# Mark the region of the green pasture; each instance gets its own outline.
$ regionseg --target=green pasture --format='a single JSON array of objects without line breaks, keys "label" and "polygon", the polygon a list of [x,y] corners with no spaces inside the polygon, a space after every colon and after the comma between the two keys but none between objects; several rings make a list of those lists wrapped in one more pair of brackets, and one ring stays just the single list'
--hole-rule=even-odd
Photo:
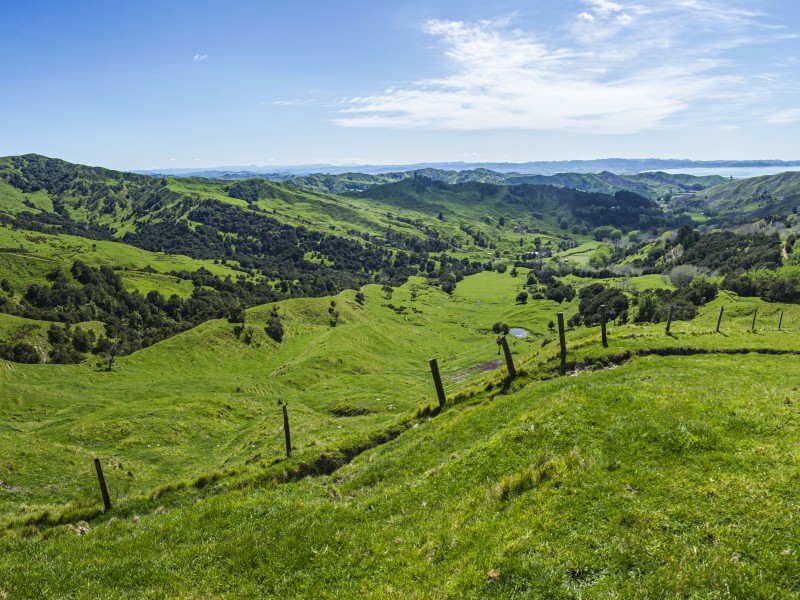
[{"label": "green pasture", "polygon": [[[10,530],[0,541],[2,590],[11,597],[56,596],[95,597],[139,596],[406,597],[711,597],[726,589],[732,597],[797,597],[797,533],[794,524],[798,486],[794,450],[800,440],[797,425],[799,396],[793,374],[800,366],[799,357],[763,355],[644,357],[613,369],[513,387],[506,394],[484,393],[410,429],[394,441],[365,452],[332,474],[285,484],[268,483],[170,504],[168,497],[142,514],[118,514],[21,535]],[[91,459],[53,445],[50,453],[29,450],[42,469],[49,461]],[[129,464],[108,462],[113,477],[122,478]]]},{"label": "green pasture", "polygon": [[571,261],[579,265],[584,266],[588,265],[589,260],[597,249],[607,245],[600,242],[594,241],[586,242],[574,248],[567,250],[555,253],[555,255],[563,259]]},{"label": "green pasture", "polygon": [[[287,336],[279,346],[263,333],[270,306],[248,310],[245,331],[237,337],[232,324],[216,320],[117,361],[117,367],[109,373],[100,357],[72,366],[6,364],[1,374],[0,407],[15,429],[0,444],[14,470],[15,491],[0,502],[0,513],[31,512],[93,497],[95,481],[84,476],[87,456],[100,455],[121,466],[115,494],[143,494],[176,479],[196,477],[205,472],[280,457],[282,440],[278,403],[289,402],[296,422],[298,455],[306,448],[336,446],[344,437],[381,428],[435,400],[428,370],[428,358],[440,357],[448,391],[465,387],[478,373],[464,370],[479,362],[492,371],[497,368],[497,346],[490,325],[501,319],[523,327],[546,330],[529,307],[514,306],[517,279],[487,272],[495,290],[507,289],[488,298],[466,284],[452,298],[418,279],[396,290],[389,300],[378,286],[367,286],[363,306],[354,301],[353,290],[335,297],[339,319],[336,327],[330,327],[330,298],[287,301],[279,305]],[[32,448],[55,446],[76,457],[41,471],[24,468]],[[22,327],[25,320],[3,315],[9,330]],[[512,347],[528,353],[530,343],[512,337]],[[46,324],[37,324],[42,340]],[[354,406],[359,415],[346,415]]]},{"label": "green pasture", "polygon": [[[800,308],[722,293],[692,321],[641,325],[608,323],[609,348],[602,348],[599,327],[568,330],[567,377],[559,377],[559,345],[549,322],[575,314],[578,302],[514,301],[526,282],[526,268],[517,277],[487,271],[463,279],[450,296],[417,277],[388,293],[378,285],[365,286],[363,304],[350,289],[332,298],[298,299],[277,303],[286,336],[279,345],[263,332],[273,305],[248,309],[242,332],[226,321],[212,321],[119,360],[111,372],[99,356],[78,365],[0,365],[0,597],[241,596],[309,597],[700,597],[728,588],[731,597],[798,597],[796,555],[800,541],[793,527],[798,481],[793,449],[800,440],[797,426]],[[0,227],[1,246],[32,245],[23,252],[0,254],[15,289],[78,257],[90,264],[126,264],[125,284],[143,291],[169,286],[165,265],[201,265],[222,275],[228,267],[169,255],[123,253],[119,244],[58,237],[32,240]],[[526,337],[508,337],[518,377],[510,382],[491,326],[498,322],[526,330]],[[26,335],[44,343],[47,324],[1,315],[0,336]],[[115,508],[102,515],[93,457],[101,458]],[[437,402],[427,361],[438,359],[448,400],[444,410],[432,417]],[[285,457],[281,404],[286,402],[292,429],[292,458]],[[667,285],[657,275],[628,279],[642,289]],[[719,333],[714,332],[720,307],[725,307]],[[148,263],[162,274],[140,271]]]},{"label": "green pasture", "polygon": [[67,272],[75,260],[79,260],[91,266],[111,266],[118,270],[128,291],[138,289],[143,295],[155,288],[167,297],[173,293],[185,297],[191,294],[193,287],[191,281],[177,282],[175,277],[166,274],[173,271],[195,271],[203,267],[216,276],[236,278],[243,274],[227,265],[208,260],[199,260],[180,255],[146,251],[123,243],[88,239],[62,234],[47,234],[0,226],[0,248],[7,250],[0,253],[0,278],[6,278],[17,293],[24,293],[30,283],[45,283],[47,274],[59,266]]}]

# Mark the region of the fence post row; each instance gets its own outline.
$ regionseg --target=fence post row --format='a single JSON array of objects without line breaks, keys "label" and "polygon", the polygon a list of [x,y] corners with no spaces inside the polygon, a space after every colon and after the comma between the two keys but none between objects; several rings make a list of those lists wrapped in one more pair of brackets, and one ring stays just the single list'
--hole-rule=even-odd
[{"label": "fence post row", "polygon": [[670,329],[672,317],[673,308],[671,305],[668,310],[668,314],[666,324],[665,333],[668,334],[670,333]]},{"label": "fence post row", "polygon": [[289,420],[288,415],[287,404],[283,403],[282,407],[283,415],[284,428],[285,438],[286,452],[287,458],[291,458],[291,442]]},{"label": "fence post row", "polygon": [[720,309],[717,321],[716,328],[716,333],[719,333],[720,329],[721,322],[724,310],[724,306],[721,306]]},{"label": "fence post row", "polygon": [[608,345],[606,327],[606,318],[607,320],[606,306],[601,304],[600,308],[601,322],[601,334],[602,344],[605,349]]},{"label": "fence post row", "polygon": [[561,362],[560,371],[562,375],[566,372],[566,353],[567,355],[566,346],[564,322],[564,317],[563,312],[559,312],[557,315],[559,333],[560,349],[560,354]]},{"label": "fence post row", "polygon": [[502,336],[500,342],[504,353],[507,366],[508,370],[509,377],[512,378],[516,377],[516,370],[513,361],[511,353],[507,340],[506,336]]},{"label": "fence post row", "polygon": [[784,312],[782,309],[780,312],[778,327],[778,331],[781,331],[782,325],[783,316]]},{"label": "fence post row", "polygon": [[430,360],[430,367],[436,390],[439,406],[444,408],[446,397],[442,383],[437,360],[435,357]]},{"label": "fence post row", "polygon": [[104,507],[104,512],[111,511],[112,507],[110,499],[99,458],[95,458],[94,462],[98,479],[103,501]]}]

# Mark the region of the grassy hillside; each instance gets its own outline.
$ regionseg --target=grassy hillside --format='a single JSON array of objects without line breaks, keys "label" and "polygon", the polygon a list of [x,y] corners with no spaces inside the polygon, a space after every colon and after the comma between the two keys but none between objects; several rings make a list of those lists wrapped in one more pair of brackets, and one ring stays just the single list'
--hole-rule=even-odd
[{"label": "grassy hillside", "polygon": [[[463,281],[452,298],[412,281],[386,299],[377,285],[367,288],[363,308],[348,293],[335,298],[343,316],[335,329],[327,323],[327,299],[285,301],[287,338],[280,346],[258,336],[250,345],[236,339],[227,323],[213,322],[120,360],[121,369],[109,373],[90,366],[28,366],[3,363],[1,392],[4,518],[14,526],[0,534],[2,591],[14,597],[73,594],[78,596],[259,594],[283,596],[540,596],[670,595],[709,593],[727,586],[734,596],[790,596],[796,592],[792,508],[798,485],[791,448],[800,441],[795,425],[798,309],[722,295],[694,321],[673,324],[671,337],[659,325],[612,327],[609,348],[601,348],[596,327],[569,331],[569,365],[620,366],[557,378],[557,344],[545,344],[548,321],[560,307],[553,304],[514,305],[515,278],[488,272]],[[529,338],[511,341],[520,377],[504,387],[504,370],[470,369],[498,357],[489,325],[497,319],[530,330]],[[448,407],[436,417],[414,416],[419,407],[435,401],[426,366],[431,355],[439,356],[450,393]],[[102,457],[116,508],[101,516],[91,460]],[[294,458],[283,459],[280,401],[290,403]],[[712,333],[719,304],[727,307],[721,335]],[[756,333],[747,332],[755,306],[761,314]],[[248,321],[259,324],[269,309],[252,310]],[[777,332],[777,309],[785,310],[783,332]],[[411,307],[401,314],[387,305]],[[67,569],[80,556],[81,569]],[[297,475],[322,473],[291,482]]]},{"label": "grassy hillside", "polygon": [[[35,225],[66,233],[102,239],[117,239],[147,250],[187,254],[196,258],[237,260],[242,233],[210,217],[220,214],[229,225],[232,219],[255,224],[262,236],[290,230],[299,236],[308,230],[327,236],[367,245],[364,241],[391,249],[438,252],[445,248],[475,259],[486,259],[483,249],[464,228],[483,221],[485,213],[479,205],[463,211],[464,201],[454,192],[442,208],[459,219],[440,220],[423,203],[413,209],[403,198],[388,194],[366,198],[345,198],[302,189],[294,185],[258,180],[228,182],[197,178],[180,179],[151,177],[82,166],[35,155],[0,158],[0,212],[15,216],[25,212],[25,226]],[[508,228],[493,227],[485,232],[488,239],[502,251],[519,249],[519,236],[525,237],[525,248],[533,249],[533,237],[510,224],[536,222],[541,233],[556,235],[552,219],[545,223],[532,217],[528,208],[517,201],[501,200],[501,204],[490,211],[509,218]],[[434,247],[427,243],[432,237],[442,242]],[[294,265],[302,270],[309,270],[309,265]],[[248,248],[245,253],[252,257],[255,250]],[[335,264],[335,256],[328,256],[328,261]],[[310,246],[305,251],[317,250]]]},{"label": "grassy hillside", "polygon": [[[335,298],[340,316],[336,328],[329,324],[330,299],[295,300],[280,304],[286,335],[279,345],[263,334],[270,307],[261,307],[248,311],[246,325],[255,329],[249,344],[234,334],[234,325],[216,320],[120,360],[113,373],[93,360],[71,367],[6,365],[0,403],[16,433],[7,436],[2,451],[22,474],[15,484],[26,490],[7,498],[2,513],[24,503],[28,512],[92,497],[93,482],[80,476],[86,465],[71,455],[69,465],[57,464],[45,472],[31,473],[25,466],[26,447],[56,445],[85,458],[95,451],[120,461],[133,476],[121,480],[125,493],[146,493],[174,479],[191,477],[226,466],[240,466],[259,453],[269,462],[279,454],[282,432],[275,419],[278,402],[289,402],[297,411],[298,450],[342,440],[343,435],[383,427],[433,401],[428,384],[427,361],[431,355],[497,359],[497,348],[490,327],[497,319],[525,327],[543,337],[556,304],[545,303],[534,311],[514,304],[519,281],[490,272],[467,285],[453,298],[416,280],[386,298],[379,286],[366,287],[363,305],[355,302],[352,290]],[[473,374],[469,373],[446,383],[449,390],[464,386]],[[405,390],[386,389],[386,372]],[[443,370],[458,369],[458,359],[443,364]],[[365,411],[363,415],[349,416],[347,407]],[[487,284],[495,290],[490,296],[481,292]],[[521,339],[516,345],[528,347]]]},{"label": "grassy hillside", "polygon": [[698,176],[675,174],[653,171],[636,174],[618,174],[605,171],[597,173],[560,173],[552,175],[529,175],[512,172],[503,173],[483,168],[459,171],[430,168],[425,168],[412,171],[378,174],[353,173],[331,174],[316,174],[294,177],[276,174],[224,173],[217,176],[210,174],[205,177],[230,181],[247,179],[255,177],[276,181],[287,181],[297,186],[329,194],[339,194],[364,191],[377,186],[397,182],[417,176],[423,176],[449,184],[473,182],[503,185],[530,184],[562,186],[589,192],[612,194],[623,190],[636,192],[652,199],[672,194],[699,190],[724,183],[726,178],[718,176]]},{"label": "grassy hillside", "polygon": [[[657,204],[627,191],[613,195],[526,184],[446,183],[419,175],[345,198],[260,180],[153,179],[29,156],[0,160],[0,345],[53,360],[48,364],[0,363],[0,597],[500,597],[800,597],[794,516],[800,487],[796,464],[800,305],[778,302],[800,294],[798,267],[785,266],[778,235],[701,234],[687,227],[653,240],[669,222]],[[114,508],[104,513],[92,463],[101,459]],[[595,323],[601,301],[614,311],[605,348]],[[436,357],[447,401],[440,409],[431,376],[429,359]],[[517,376],[510,379],[497,334],[505,329]],[[563,368],[555,322],[560,311],[568,325]],[[291,458],[285,455],[283,404],[291,425]],[[685,283],[659,275],[675,267],[689,268]],[[727,275],[694,278],[701,265]],[[580,232],[600,227],[602,242]],[[617,242],[624,232],[647,243]],[[128,356],[112,353],[124,340]],[[668,333],[663,321],[677,309]]]},{"label": "grassy hillside", "polygon": [[375,201],[391,201],[403,209],[434,215],[441,214],[445,221],[449,216],[470,221],[475,224],[498,221],[519,220],[520,225],[527,228],[541,227],[577,233],[576,228],[585,233],[601,225],[611,225],[625,230],[657,228],[668,225],[668,221],[654,202],[631,192],[620,191],[613,195],[583,192],[574,189],[549,185],[498,185],[471,182],[451,185],[421,176],[371,189],[358,196]]},{"label": "grassy hillside", "polygon": [[770,215],[798,214],[800,203],[800,172],[787,172],[781,174],[730,181],[722,185],[718,185],[698,193],[694,198],[680,200],[678,205],[703,210],[711,209],[722,218],[739,222],[751,222]]},{"label": "grassy hillside", "polygon": [[705,176],[701,177],[679,174],[672,174],[656,171],[633,174],[617,174],[606,171],[599,173],[567,173],[552,175],[508,175],[505,184],[542,184],[557,185],[590,192],[613,194],[619,191],[631,191],[652,199],[656,199],[669,195],[705,189],[726,182],[722,176]]},{"label": "grassy hillside", "polygon": [[243,273],[233,268],[237,264],[225,265],[209,260],[197,260],[181,255],[149,252],[123,243],[100,240],[90,240],[71,235],[42,233],[0,225],[0,246],[4,251],[0,253],[0,271],[10,282],[16,292],[20,293],[32,282],[43,283],[47,273],[58,267],[68,270],[76,259],[96,267],[104,265],[115,267],[120,271],[127,286],[145,293],[151,289],[162,289],[166,295],[173,292],[185,295],[191,294],[191,283],[186,281],[173,284],[176,278],[166,275],[174,271],[194,271],[203,268],[220,277],[237,277]]}]

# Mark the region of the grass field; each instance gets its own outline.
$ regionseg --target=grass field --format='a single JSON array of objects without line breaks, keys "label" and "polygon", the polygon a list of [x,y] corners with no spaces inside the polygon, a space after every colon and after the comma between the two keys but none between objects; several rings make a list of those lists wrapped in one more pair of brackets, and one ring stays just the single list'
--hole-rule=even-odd
[{"label": "grass field", "polygon": [[[602,346],[599,327],[568,327],[564,362],[553,321],[576,314],[579,302],[514,301],[526,289],[527,268],[510,269],[523,253],[566,240],[556,195],[542,196],[538,212],[498,188],[467,185],[462,190],[417,179],[356,197],[328,195],[262,181],[244,186],[251,203],[230,196],[232,183],[193,179],[154,179],[53,162],[47,169],[75,183],[50,197],[45,192],[23,193],[0,177],[0,212],[41,211],[73,215],[81,223],[110,225],[117,239],[154,219],[183,220],[206,201],[218,201],[292,224],[353,239],[375,238],[388,255],[415,246],[391,240],[390,230],[416,239],[439,236],[449,256],[507,265],[508,272],[483,271],[459,281],[452,295],[420,276],[387,290],[383,271],[370,273],[378,283],[320,298],[295,299],[248,309],[242,326],[216,319],[109,363],[95,355],[76,365],[0,363],[0,598],[322,597],[421,598],[800,598],[798,427],[800,347],[800,306],[774,304],[721,291],[692,321],[654,324],[608,324],[608,347]],[[194,285],[169,273],[203,268],[220,277],[241,278],[239,265],[140,250],[121,243],[35,233],[2,225],[0,229],[0,279],[8,279],[15,301],[57,268],[68,270],[75,260],[116,270],[126,289],[188,297]],[[47,348],[49,323],[0,314],[0,339]],[[570,275],[560,279],[576,287],[600,282],[625,289],[673,289],[660,275],[599,280]],[[556,255],[578,265],[608,261],[611,246],[576,236],[581,245]],[[517,375],[511,379],[493,327],[498,323],[514,328],[508,342]],[[102,462],[113,508],[103,511],[93,459]],[[447,402],[439,407],[428,361],[436,358]],[[280,344],[265,333],[274,310],[286,332]],[[283,409],[291,424],[291,456],[286,456]],[[102,333],[104,324],[92,321],[79,326]],[[306,247],[309,260],[330,264]],[[652,245],[629,260],[646,257]]]},{"label": "grass field", "polygon": [[[254,327],[250,344],[235,335],[229,322],[213,321],[124,358],[112,372],[91,361],[72,366],[0,364],[0,591],[9,597],[228,596],[578,597],[703,595],[727,588],[731,597],[790,597],[798,594],[797,539],[791,523],[798,486],[792,448],[800,439],[796,426],[799,309],[723,293],[692,322],[674,322],[667,336],[663,325],[609,326],[609,349],[600,345],[598,327],[567,331],[569,377],[558,377],[558,345],[547,325],[561,311],[572,315],[578,303],[513,302],[526,277],[484,272],[460,281],[452,297],[414,277],[387,297],[379,286],[366,286],[363,306],[349,290],[333,298],[341,317],[334,328],[328,321],[332,298],[298,299],[278,304],[287,335],[279,346],[263,333],[270,306],[249,309],[245,326]],[[498,321],[527,330],[526,338],[508,337],[520,376],[509,382],[490,326]],[[434,419],[424,407],[437,404],[427,362],[439,358],[449,405]],[[92,460],[97,455],[103,462],[115,509],[103,515]],[[281,402],[289,403],[294,456],[284,457]],[[713,333],[720,305],[726,307],[720,335]],[[756,332],[749,332],[754,308],[760,309]],[[779,310],[784,310],[783,331],[776,331]]]},{"label": "grass field", "polygon": [[46,530],[29,538],[7,531],[0,570],[5,591],[13,596],[72,595],[78,597],[231,595],[413,597],[571,597],[716,595],[722,589],[734,597],[794,597],[798,591],[796,509],[797,388],[792,374],[800,365],[796,356],[713,356],[649,357],[609,370],[531,384],[511,393],[479,395],[406,432],[394,441],[368,451],[331,475],[277,485],[269,483],[215,494],[164,498],[139,513],[120,513]]},{"label": "grass field", "polygon": [[[439,355],[448,373],[457,373],[465,360],[479,362],[498,359],[491,324],[502,319],[536,330],[528,310],[513,303],[517,280],[489,272],[481,280],[494,280],[495,297],[482,297],[467,284],[452,298],[417,280],[395,291],[390,301],[377,286],[367,286],[364,306],[355,303],[352,290],[335,298],[341,316],[336,328],[329,325],[329,299],[295,300],[281,304],[287,335],[280,347],[263,334],[269,306],[248,311],[247,326],[255,329],[250,345],[237,338],[227,321],[214,321],[118,361],[119,368],[111,373],[96,359],[74,366],[4,364],[0,407],[13,430],[4,432],[0,444],[15,471],[15,491],[3,499],[1,513],[23,506],[26,513],[93,497],[94,482],[81,477],[87,459],[98,453],[121,465],[118,494],[143,494],[177,478],[195,477],[209,470],[279,457],[283,432],[277,419],[279,402],[289,402],[297,417],[298,449],[335,445],[355,430],[360,433],[384,426],[432,401],[426,360]],[[55,444],[68,460],[40,472],[24,468],[32,446],[52,449]],[[354,404],[367,414],[342,419],[331,411]],[[445,381],[449,391],[466,385],[472,372]],[[7,327],[21,326],[24,320],[3,316],[15,322]],[[529,346],[524,341],[512,341],[512,346]],[[410,300],[413,285],[417,300]],[[387,372],[394,378],[387,387]]]},{"label": "grass field", "polygon": [[[175,283],[175,278],[165,274],[175,271],[196,271],[202,267],[222,278],[229,276],[235,278],[243,273],[225,265],[209,260],[199,260],[180,255],[146,251],[123,243],[88,239],[62,234],[56,235],[32,232],[0,225],[0,247],[8,250],[0,253],[0,274],[7,279],[17,293],[22,293],[30,283],[45,283],[45,275],[59,266],[67,272],[76,259],[95,267],[106,265],[118,268],[127,289],[137,289],[144,294],[153,289],[159,289],[168,297],[172,292],[187,297],[193,289],[191,281]],[[147,267],[152,268],[156,273],[142,271]]]}]

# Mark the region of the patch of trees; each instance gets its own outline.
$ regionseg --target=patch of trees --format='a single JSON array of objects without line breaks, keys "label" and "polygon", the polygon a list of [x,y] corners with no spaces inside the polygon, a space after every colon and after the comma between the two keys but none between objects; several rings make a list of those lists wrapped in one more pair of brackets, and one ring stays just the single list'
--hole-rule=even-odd
[{"label": "patch of trees", "polygon": [[29,286],[17,305],[4,297],[0,297],[0,311],[27,318],[63,323],[67,325],[90,321],[104,322],[106,335],[97,337],[91,332],[82,330],[50,329],[48,337],[53,349],[49,359],[54,362],[75,362],[76,354],[70,348],[80,353],[90,352],[99,353],[107,352],[113,346],[109,338],[115,339],[120,354],[127,354],[189,329],[209,319],[236,318],[242,314],[241,300],[235,293],[195,287],[191,297],[186,299],[174,294],[166,299],[160,292],[153,290],[146,295],[125,290],[118,274],[108,266],[96,268],[75,260],[68,276],[60,267],[48,274],[49,284],[34,283]]},{"label": "patch of trees", "polygon": [[37,364],[41,362],[42,358],[39,352],[33,344],[25,341],[17,341],[15,342],[0,342],[0,358],[14,362],[32,364]]},{"label": "patch of trees", "polygon": [[510,330],[509,326],[505,323],[501,322],[495,322],[492,327],[492,332],[499,335],[507,335]]},{"label": "patch of trees", "polygon": [[44,189],[53,195],[67,190],[77,176],[79,167],[73,164],[36,155],[27,155],[12,158],[12,165],[17,170],[3,175],[5,180],[10,184],[25,193],[33,193]]},{"label": "patch of trees", "polygon": [[[248,308],[257,305],[274,302],[285,297],[290,294],[277,292],[267,280],[254,281],[247,278],[242,274],[235,280],[229,275],[224,278],[220,278],[201,266],[198,270],[190,272],[186,271],[173,271],[169,274],[183,280],[190,281],[197,288],[211,288],[219,292],[229,293],[237,297],[242,307]],[[281,285],[285,285],[284,293],[289,291],[289,282],[282,281]]]},{"label": "patch of trees", "polygon": [[[334,293],[347,288],[356,288],[375,279],[400,284],[409,276],[418,274],[428,263],[427,251],[444,246],[439,240],[420,240],[387,231],[387,242],[379,245],[374,238],[366,243],[283,223],[266,215],[244,211],[223,203],[207,201],[189,212],[188,219],[199,224],[193,227],[187,221],[150,223],[141,226],[137,233],[127,233],[123,241],[150,250],[185,254],[197,258],[222,258],[239,262],[245,270],[260,269],[268,278],[303,282],[299,287],[289,291],[290,295],[314,296]],[[397,247],[397,240],[407,241],[406,245],[415,249],[411,252],[394,252],[385,246],[390,242]],[[326,266],[306,259],[308,254],[334,264]]]},{"label": "patch of trees", "polygon": [[54,212],[67,217],[66,205],[82,206],[91,213],[112,214],[121,209],[131,209],[132,213],[142,215],[163,205],[168,201],[180,196],[168,189],[166,180],[130,173],[124,173],[96,167],[88,167],[35,155],[12,157],[12,169],[0,173],[0,177],[24,193],[31,193],[43,190],[47,192],[52,200]]},{"label": "patch of trees", "polygon": [[663,289],[629,293],[617,288],[598,283],[587,285],[580,289],[579,296],[580,300],[577,314],[570,318],[569,324],[575,326],[582,323],[587,326],[598,325],[601,319],[600,307],[605,304],[607,319],[623,323],[629,320],[638,323],[656,323],[665,321],[671,307],[673,320],[692,320],[697,314],[698,308],[716,297],[718,287],[703,277],[696,277],[690,285],[676,290]]},{"label": "patch of trees", "polygon": [[761,271],[754,275],[742,274],[728,274],[723,281],[722,287],[736,293],[741,296],[757,296],[771,302],[800,303],[800,278],[787,276],[779,271],[771,272]]},{"label": "patch of trees", "polygon": [[472,238],[474,244],[480,248],[484,248],[488,247],[489,243],[489,239],[483,232],[475,230],[473,226],[469,224],[461,223],[460,226],[461,231],[465,233]]},{"label": "patch of trees", "polygon": [[[636,258],[631,262],[632,266],[641,269],[643,274],[660,273],[671,269],[669,265],[691,265],[698,268],[698,273],[715,271],[721,274],[749,271],[755,269],[775,269],[781,266],[781,253],[782,245],[778,234],[741,234],[730,231],[714,231],[704,234],[694,230],[687,225],[681,227],[673,241],[652,246],[644,258]],[[624,256],[638,254],[647,243],[623,251],[615,252],[612,262],[620,261]],[[674,260],[670,260],[672,253],[679,246],[684,250]],[[689,274],[688,270],[684,272],[678,271],[680,281],[685,284],[685,279],[680,279],[681,275]]]},{"label": "patch of trees", "polygon": [[605,304],[607,319],[612,321],[619,319],[621,323],[628,320],[629,298],[624,292],[617,288],[609,287],[599,283],[596,283],[582,287],[578,295],[579,299],[578,313],[569,319],[569,323],[574,326],[582,322],[587,326],[600,324],[601,319],[600,306]]},{"label": "patch of trees", "polygon": [[695,236],[690,234],[676,238],[676,245],[682,239],[689,241],[689,248],[684,247],[684,252],[678,260],[678,264],[690,264],[723,273],[763,268],[775,269],[781,266],[781,253],[782,245],[778,234],[739,234],[729,231],[715,231],[708,234]]},{"label": "patch of trees", "polygon": [[114,240],[113,234],[107,226],[94,223],[78,223],[59,213],[32,213],[25,211],[12,216],[8,215],[0,215],[0,222],[18,228],[41,233],[61,233],[96,240]]},{"label": "patch of trees", "polygon": [[273,340],[278,343],[282,342],[284,335],[284,328],[278,313],[278,306],[274,304],[267,320],[267,324],[265,327],[265,333]]},{"label": "patch of trees", "polygon": [[[509,197],[522,202],[527,206],[539,208],[546,201],[555,201],[557,206],[569,208],[575,220],[591,228],[602,226],[608,226],[622,230],[661,228],[670,225],[670,221],[657,204],[650,200],[633,192],[623,191],[616,192],[613,196],[602,193],[583,192],[569,188],[559,188],[547,185],[531,185],[523,184],[508,188]],[[566,228],[568,222],[561,227]]]},{"label": "patch of trees", "polygon": [[263,181],[256,179],[247,180],[235,183],[228,187],[228,193],[229,197],[245,200],[249,203],[253,203],[258,201],[267,186]]},{"label": "patch of trees", "polygon": [[485,263],[478,261],[472,261],[468,258],[457,259],[446,254],[441,254],[438,258],[440,264],[438,271],[435,267],[432,271],[427,272],[427,278],[437,280],[442,290],[449,294],[453,292],[457,283],[467,276],[485,270],[491,271],[493,269],[491,262]]},{"label": "patch of trees", "polygon": [[544,294],[546,298],[554,301],[560,303],[566,300],[568,302],[572,301],[576,294],[575,288],[570,284],[566,284],[560,281],[556,280],[551,283],[548,283]]}]

